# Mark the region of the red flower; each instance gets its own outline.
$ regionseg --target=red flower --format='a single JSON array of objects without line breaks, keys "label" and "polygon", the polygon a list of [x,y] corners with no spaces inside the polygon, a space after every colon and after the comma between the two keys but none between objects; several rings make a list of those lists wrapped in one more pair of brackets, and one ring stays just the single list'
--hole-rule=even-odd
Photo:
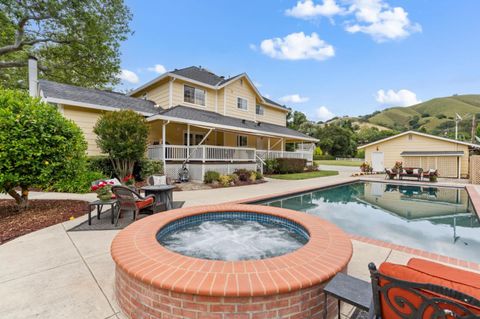
[{"label": "red flower", "polygon": [[94,191],[98,190],[99,186],[98,188],[98,185],[93,185],[92,187],[91,185],[91,190]]}]

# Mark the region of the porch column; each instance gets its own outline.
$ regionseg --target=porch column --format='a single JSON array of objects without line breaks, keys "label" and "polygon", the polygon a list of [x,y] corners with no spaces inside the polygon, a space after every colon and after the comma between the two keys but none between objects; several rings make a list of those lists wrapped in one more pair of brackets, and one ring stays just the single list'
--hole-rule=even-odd
[{"label": "porch column", "polygon": [[190,124],[187,124],[187,160],[190,156]]},{"label": "porch column", "polygon": [[268,137],[267,152],[267,157],[265,158],[269,159],[271,157],[269,156],[271,145],[271,141],[270,137]]},{"label": "porch column", "polygon": [[284,140],[282,137],[281,142],[281,146],[282,158],[284,154]]},{"label": "porch column", "polygon": [[461,179],[461,157],[458,157],[458,179]]},{"label": "porch column", "polygon": [[167,121],[162,124],[162,140],[163,158],[164,172],[166,172],[166,136],[166,127],[169,122]]}]

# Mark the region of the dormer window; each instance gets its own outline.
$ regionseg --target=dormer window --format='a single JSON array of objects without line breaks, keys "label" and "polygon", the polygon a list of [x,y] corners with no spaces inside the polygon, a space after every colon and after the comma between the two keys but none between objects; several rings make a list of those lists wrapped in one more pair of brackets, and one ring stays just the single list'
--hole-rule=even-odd
[{"label": "dormer window", "polygon": [[206,94],[205,90],[200,89],[186,85],[184,87],[184,102],[205,106],[205,94]]},{"label": "dormer window", "polygon": [[248,100],[240,97],[237,97],[237,107],[238,109],[247,110],[248,108]]},{"label": "dormer window", "polygon": [[259,115],[264,115],[264,107],[260,105],[257,104],[256,107],[256,114]]}]

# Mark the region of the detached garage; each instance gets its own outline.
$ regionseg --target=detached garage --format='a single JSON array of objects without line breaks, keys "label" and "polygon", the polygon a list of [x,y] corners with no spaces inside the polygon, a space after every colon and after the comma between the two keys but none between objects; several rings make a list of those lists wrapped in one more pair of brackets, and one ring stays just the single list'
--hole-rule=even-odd
[{"label": "detached garage", "polygon": [[380,172],[387,168],[392,168],[396,161],[402,161],[404,167],[420,167],[424,170],[433,169],[437,169],[441,177],[459,178],[468,176],[469,168],[469,154],[472,149],[480,149],[480,145],[455,140],[413,131],[408,131],[365,145],[361,146],[357,149],[365,149],[365,160],[372,165],[374,171]]}]

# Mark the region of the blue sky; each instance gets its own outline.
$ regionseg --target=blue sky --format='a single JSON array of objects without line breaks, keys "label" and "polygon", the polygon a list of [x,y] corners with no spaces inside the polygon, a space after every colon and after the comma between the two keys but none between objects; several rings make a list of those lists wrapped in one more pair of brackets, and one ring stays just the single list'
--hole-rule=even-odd
[{"label": "blue sky", "polygon": [[246,71],[257,84],[262,93],[295,109],[305,112],[312,120],[324,120],[334,115],[362,115],[393,105],[407,105],[437,97],[455,94],[479,93],[480,77],[480,41],[478,41],[480,0],[406,0],[402,1],[386,0],[260,0],[226,1],[222,0],[140,1],[126,0],[133,13],[131,27],[134,33],[122,46],[122,84],[119,89],[134,88],[157,76],[163,71],[195,65],[201,65],[220,75],[232,76]]}]

